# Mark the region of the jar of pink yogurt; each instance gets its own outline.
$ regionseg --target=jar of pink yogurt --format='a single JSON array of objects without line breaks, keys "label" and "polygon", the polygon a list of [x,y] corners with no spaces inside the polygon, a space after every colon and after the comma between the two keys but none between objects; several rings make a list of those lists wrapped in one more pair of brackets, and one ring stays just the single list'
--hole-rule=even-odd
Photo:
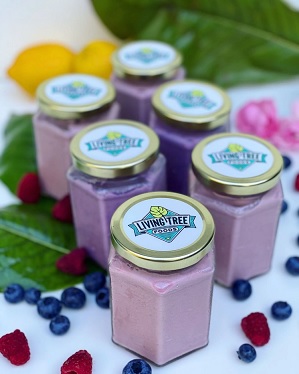
[{"label": "jar of pink yogurt", "polygon": [[122,120],[100,122],[87,127],[76,135],[71,142],[71,151],[73,166],[68,172],[68,176],[77,242],[78,246],[86,248],[91,256],[106,269],[108,265],[108,257],[110,249],[110,221],[114,212],[123,202],[132,197],[145,192],[166,190],[166,161],[163,155],[159,154],[159,140],[157,136],[149,127],[137,122]]},{"label": "jar of pink yogurt", "polygon": [[112,339],[116,343],[150,360],[158,365],[162,365],[185,354],[208,344],[214,269],[214,223],[211,215],[203,205],[189,197],[171,192],[156,192],[139,195],[128,200],[117,209],[111,220],[111,237],[112,245],[109,261],[109,270],[111,283]]},{"label": "jar of pink yogurt", "polygon": [[64,197],[68,192],[68,185],[66,177],[67,170],[71,165],[71,159],[69,151],[69,145],[73,136],[83,128],[88,125],[97,121],[114,119],[119,117],[119,104],[114,102],[115,96],[115,91],[111,83],[98,77],[82,74],[67,74],[46,81],[39,86],[37,92],[37,97],[39,105],[39,110],[33,119],[36,149],[38,172],[43,193],[57,199]]},{"label": "jar of pink yogurt", "polygon": [[133,42],[126,44],[117,50],[114,54],[112,60],[114,71],[111,79],[116,89],[117,100],[120,104],[121,108],[121,118],[139,121],[143,123],[148,124],[151,105],[151,97],[160,84],[170,80],[181,79],[185,78],[185,70],[181,67],[182,61],[181,54],[175,49],[168,44],[156,41],[145,40]]},{"label": "jar of pink yogurt", "polygon": [[231,106],[230,100],[227,94],[220,88],[208,83],[191,80],[184,80],[174,82],[166,83],[160,86],[155,93],[152,100],[153,108],[150,118],[150,127],[158,134],[161,144],[161,151],[165,156],[167,160],[167,176],[168,190],[188,195],[189,191],[188,181],[191,162],[191,154],[193,149],[199,141],[210,135],[227,131],[229,130],[229,117]]},{"label": "jar of pink yogurt", "polygon": [[236,279],[247,279],[266,273],[270,269],[283,196],[280,178],[283,162],[279,151],[269,143],[257,137],[238,133],[230,133],[211,136],[200,142],[195,148],[192,154],[191,191],[191,196],[205,205],[209,210],[214,218],[216,230],[215,241],[215,249],[216,263],[215,280],[226,286],[231,286]]}]

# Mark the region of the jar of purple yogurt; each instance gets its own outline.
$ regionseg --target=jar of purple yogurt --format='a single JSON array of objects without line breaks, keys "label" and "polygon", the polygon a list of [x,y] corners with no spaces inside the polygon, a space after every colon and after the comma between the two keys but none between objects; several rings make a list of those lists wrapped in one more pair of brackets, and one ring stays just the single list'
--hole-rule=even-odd
[{"label": "jar of purple yogurt", "polygon": [[69,151],[69,147],[72,137],[84,127],[97,121],[114,119],[119,117],[119,105],[115,101],[115,91],[111,83],[98,77],[82,74],[67,74],[46,81],[39,86],[37,92],[37,97],[39,105],[39,110],[33,118],[34,130],[36,149],[38,172],[43,193],[57,199],[64,197],[68,192],[68,185],[66,177],[67,170],[71,165],[71,159]]},{"label": "jar of purple yogurt", "polygon": [[166,189],[166,161],[163,155],[159,154],[159,140],[157,136],[149,127],[137,122],[122,120],[114,120],[101,122],[87,127],[79,132],[73,139],[70,146],[73,163],[73,167],[68,171],[68,176],[77,242],[78,246],[86,248],[91,256],[103,267],[107,269],[110,246],[110,220],[115,210],[126,200],[139,194],[151,191],[162,191]]},{"label": "jar of purple yogurt", "polygon": [[280,176],[283,164],[281,155],[277,149],[269,143],[257,137],[238,133],[230,133],[211,136],[200,142],[195,148],[192,154],[192,166],[190,188],[192,197],[204,204],[209,210],[214,218],[216,230],[215,239],[215,249],[216,263],[215,280],[226,286],[231,286],[236,279],[249,279],[267,272],[270,268],[275,242],[276,234],[283,198]]},{"label": "jar of purple yogurt", "polygon": [[111,220],[111,237],[112,245],[109,261],[109,269],[111,284],[112,338],[114,342],[150,360],[158,365],[162,365],[185,354],[208,344],[213,285],[214,263],[213,241],[214,237],[214,224],[212,216],[204,206],[192,198],[179,194],[167,192],[154,192],[140,195],[128,200],[117,209]]},{"label": "jar of purple yogurt", "polygon": [[181,67],[182,61],[181,54],[175,49],[168,44],[156,41],[145,40],[133,42],[124,45],[115,52],[112,59],[114,70],[111,80],[116,89],[117,100],[120,104],[121,108],[121,118],[139,121],[143,123],[148,124],[151,105],[151,97],[160,84],[170,80],[181,79],[185,78],[185,70]]},{"label": "jar of purple yogurt", "polygon": [[199,141],[210,135],[227,131],[229,130],[229,117],[231,106],[230,100],[228,96],[223,90],[216,86],[205,82],[190,80],[179,81],[166,83],[160,86],[155,93],[152,100],[153,109],[150,116],[150,127],[158,134],[161,144],[161,151],[165,156],[167,160],[167,176],[168,190],[188,195],[189,193],[188,179],[191,162],[191,154],[193,149]]}]

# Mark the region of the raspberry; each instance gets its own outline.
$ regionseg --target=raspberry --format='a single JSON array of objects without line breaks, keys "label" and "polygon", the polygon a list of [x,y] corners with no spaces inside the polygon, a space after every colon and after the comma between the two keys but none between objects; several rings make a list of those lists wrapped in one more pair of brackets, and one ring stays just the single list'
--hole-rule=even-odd
[{"label": "raspberry", "polygon": [[70,196],[66,195],[65,197],[55,203],[52,210],[52,217],[60,221],[65,222],[72,223],[73,221],[72,211],[71,204]]},{"label": "raspberry", "polygon": [[92,358],[90,354],[85,350],[80,350],[68,358],[63,364],[61,368],[61,374],[91,374],[92,372]]},{"label": "raspberry", "polygon": [[36,173],[26,173],[21,179],[18,184],[17,189],[17,195],[22,202],[30,204],[36,203],[39,200],[40,196],[40,186],[38,177]]},{"label": "raspberry", "polygon": [[295,190],[298,191],[299,191],[299,174],[297,174],[295,180]]},{"label": "raspberry", "polygon": [[267,320],[264,314],[259,312],[255,312],[250,314],[242,319],[241,324],[242,329],[249,340],[256,346],[262,346],[268,343],[270,339],[270,330],[268,325]]},{"label": "raspberry", "polygon": [[6,358],[14,365],[19,366],[25,364],[30,358],[30,351],[27,339],[24,333],[17,329],[13,332],[5,335],[0,338],[0,351],[2,355]]},{"label": "raspberry", "polygon": [[57,260],[56,265],[57,269],[65,273],[75,275],[81,275],[86,273],[87,272],[87,268],[85,262],[85,260],[87,256],[86,250],[83,248],[77,248],[75,249],[74,249],[70,252],[68,254],[64,255]]}]

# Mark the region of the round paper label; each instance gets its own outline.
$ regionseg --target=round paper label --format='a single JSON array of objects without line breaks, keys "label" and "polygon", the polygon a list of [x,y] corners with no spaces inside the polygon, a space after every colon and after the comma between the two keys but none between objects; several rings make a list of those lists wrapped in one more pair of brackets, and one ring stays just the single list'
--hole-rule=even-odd
[{"label": "round paper label", "polygon": [[167,85],[160,94],[160,99],[164,106],[174,112],[186,116],[205,116],[218,111],[223,105],[224,101],[221,93],[211,86],[202,83],[192,82],[174,82],[174,83]]},{"label": "round paper label", "polygon": [[132,159],[139,156],[148,148],[150,140],[145,132],[135,127],[122,124],[117,124],[117,122],[114,124],[95,128],[88,132],[80,139],[79,146],[82,153],[92,160],[102,162],[115,163]]},{"label": "round paper label", "polygon": [[158,68],[165,66],[173,62],[176,56],[175,50],[171,47],[164,43],[153,41],[141,41],[132,43],[126,45],[118,51],[118,57],[120,62],[125,66],[131,68],[142,69],[146,70]]},{"label": "round paper label", "polygon": [[247,178],[256,177],[268,171],[272,167],[274,160],[272,152],[263,144],[255,140],[240,136],[230,136],[216,139],[208,143],[204,148],[202,154],[202,158],[206,166],[215,172],[227,177],[240,178]]},{"label": "round paper label", "polygon": [[197,210],[187,203],[173,198],[153,198],[144,200],[135,204],[125,213],[122,223],[122,228],[130,241],[139,246],[154,251],[173,251],[181,249],[194,243],[201,236],[203,229],[203,219]]},{"label": "round paper label", "polygon": [[108,90],[107,83],[101,79],[93,76],[81,74],[70,74],[68,75],[64,75],[53,79],[45,86],[45,93],[48,98],[58,104],[69,106],[79,106],[92,104],[101,101],[107,94]]}]

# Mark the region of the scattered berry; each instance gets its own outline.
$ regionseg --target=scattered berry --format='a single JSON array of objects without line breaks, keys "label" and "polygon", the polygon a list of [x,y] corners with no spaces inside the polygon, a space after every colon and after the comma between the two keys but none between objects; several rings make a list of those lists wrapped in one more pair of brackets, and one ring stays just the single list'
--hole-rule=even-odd
[{"label": "scattered berry", "polygon": [[62,335],[66,333],[69,330],[70,326],[70,322],[68,318],[66,316],[62,315],[58,315],[52,319],[49,326],[52,333],[56,335]]},{"label": "scattered berry", "polygon": [[291,257],[286,261],[285,266],[288,272],[293,275],[299,275],[299,258],[298,256],[294,256],[292,257]]},{"label": "scattered berry", "polygon": [[267,320],[264,314],[259,312],[255,312],[250,314],[242,319],[241,324],[242,329],[249,340],[256,346],[262,346],[268,343],[270,339],[270,330],[268,325]]},{"label": "scattered berry", "polygon": [[244,344],[240,346],[238,351],[237,352],[239,359],[243,361],[243,362],[250,363],[255,360],[256,356],[256,351],[254,347],[252,345],[248,344]]},{"label": "scattered berry", "polygon": [[92,372],[92,356],[85,350],[80,350],[68,358],[63,364],[61,368],[61,374],[91,374]]},{"label": "scattered berry", "polygon": [[241,301],[245,300],[250,297],[250,296],[252,292],[252,287],[248,280],[239,279],[235,281],[232,286],[232,291],[233,297],[237,300]]},{"label": "scattered berry", "polygon": [[30,358],[30,350],[27,339],[24,333],[17,329],[13,332],[5,335],[0,338],[0,351],[2,355],[6,358],[14,365],[19,366],[25,364]]},{"label": "scattered berry", "polygon": [[281,208],[281,214],[285,213],[287,211],[288,207],[288,203],[284,200],[283,200]]},{"label": "scattered berry", "polygon": [[273,317],[277,320],[281,321],[287,319],[291,316],[292,312],[292,308],[291,307],[287,302],[279,301],[273,304],[271,308],[271,313]]},{"label": "scattered berry", "polygon": [[41,291],[38,289],[34,287],[33,287],[31,288],[30,288],[25,291],[25,295],[24,298],[27,303],[32,304],[37,304],[37,303],[41,296]]},{"label": "scattered berry", "polygon": [[52,217],[60,221],[65,222],[72,223],[73,221],[72,211],[71,204],[70,196],[66,195],[65,197],[58,201],[57,201],[52,210]]},{"label": "scattered berry", "polygon": [[65,273],[75,275],[81,275],[86,273],[87,272],[87,268],[85,262],[87,255],[86,250],[83,248],[77,248],[73,250],[69,253],[65,255],[64,255],[57,260],[56,265],[57,269]]},{"label": "scattered berry", "polygon": [[97,305],[103,308],[108,309],[109,307],[110,302],[109,289],[106,287],[102,287],[96,294],[96,301]]},{"label": "scattered berry", "polygon": [[92,272],[94,273],[87,274],[84,278],[83,283],[86,290],[91,293],[95,293],[103,287],[105,286],[106,282],[106,277],[103,273],[99,272]]},{"label": "scattered berry", "polygon": [[299,174],[297,174],[295,180],[295,190],[298,191],[299,191]]},{"label": "scattered berry", "polygon": [[85,304],[86,300],[86,296],[84,292],[80,289],[75,287],[69,287],[62,292],[61,299],[62,303],[67,307],[73,309],[78,309],[82,308]]},{"label": "scattered berry", "polygon": [[17,189],[17,195],[19,198],[23,203],[32,204],[36,203],[39,200],[40,196],[40,186],[38,177],[36,173],[26,173],[21,179],[18,184]]},{"label": "scattered berry", "polygon": [[152,370],[150,366],[145,360],[141,359],[134,359],[130,361],[129,361],[125,367],[123,369],[122,374],[151,374],[152,372]]},{"label": "scattered berry", "polygon": [[24,289],[21,285],[17,284],[11,284],[7,286],[4,292],[4,294],[5,300],[11,303],[17,303],[23,300],[24,298],[25,293]]},{"label": "scattered berry", "polygon": [[283,165],[284,169],[287,169],[291,166],[292,162],[290,158],[288,156],[284,155],[282,156],[283,158]]},{"label": "scattered berry", "polygon": [[40,299],[37,303],[37,308],[38,312],[42,317],[47,319],[51,319],[57,316],[60,312],[62,308],[61,301],[54,297],[49,296],[51,297],[47,297]]}]

